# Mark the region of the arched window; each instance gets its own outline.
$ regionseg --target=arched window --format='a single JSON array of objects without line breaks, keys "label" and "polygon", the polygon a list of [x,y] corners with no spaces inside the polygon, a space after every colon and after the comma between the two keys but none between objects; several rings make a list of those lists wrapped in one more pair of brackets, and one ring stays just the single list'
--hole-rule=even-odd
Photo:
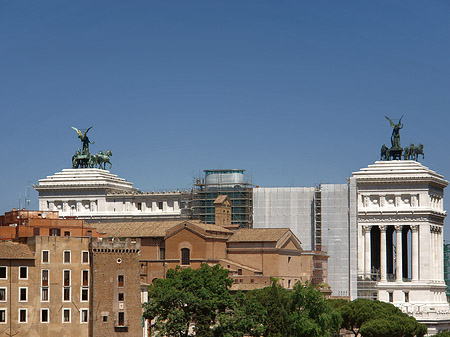
[{"label": "arched window", "polygon": [[184,265],[190,265],[190,249],[186,248],[182,248],[181,251],[181,264]]}]

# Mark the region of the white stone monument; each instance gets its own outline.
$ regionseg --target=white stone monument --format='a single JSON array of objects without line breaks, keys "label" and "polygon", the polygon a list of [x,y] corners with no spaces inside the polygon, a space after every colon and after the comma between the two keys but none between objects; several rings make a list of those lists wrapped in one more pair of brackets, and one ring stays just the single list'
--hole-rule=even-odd
[{"label": "white stone monument", "polygon": [[[450,329],[450,308],[446,299],[443,266],[443,230],[446,213],[443,208],[444,188],[449,184],[443,177],[418,162],[410,160],[394,160],[392,161],[378,161],[374,164],[353,173],[350,184],[356,186],[356,194],[351,195],[350,204],[356,205],[357,219],[358,277],[358,292],[366,285],[373,284],[373,292],[379,300],[392,303],[403,311],[415,317],[418,321],[427,325],[429,334]],[[370,292],[370,286],[363,291]]]},{"label": "white stone monument", "polygon": [[134,221],[163,220],[178,219],[182,217],[188,193],[177,192],[151,193],[144,193],[133,187],[133,184],[104,169],[90,168],[80,168],[76,169],[64,169],[44,179],[39,179],[39,184],[33,187],[39,192],[39,211],[59,211],[60,216],[65,217],[72,216],[84,219],[88,222],[111,222]]}]

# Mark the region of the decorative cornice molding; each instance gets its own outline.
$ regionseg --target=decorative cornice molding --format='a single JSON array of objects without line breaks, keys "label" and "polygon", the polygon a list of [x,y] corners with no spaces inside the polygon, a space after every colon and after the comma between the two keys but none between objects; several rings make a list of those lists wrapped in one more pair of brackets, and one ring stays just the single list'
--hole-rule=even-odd
[{"label": "decorative cornice molding", "polygon": [[378,217],[369,217],[371,218],[365,217],[358,217],[358,222],[361,223],[369,223],[373,222],[375,223],[396,222],[425,222],[429,220],[427,217],[388,217],[380,216]]}]

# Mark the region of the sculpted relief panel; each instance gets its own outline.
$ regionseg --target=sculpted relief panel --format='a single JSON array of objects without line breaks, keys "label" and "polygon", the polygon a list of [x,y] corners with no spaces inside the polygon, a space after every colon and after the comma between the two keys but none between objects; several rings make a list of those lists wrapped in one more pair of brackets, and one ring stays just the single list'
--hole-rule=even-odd
[{"label": "sculpted relief panel", "polygon": [[[396,195],[392,194],[380,195],[371,194],[369,195],[361,195],[361,206],[366,209],[385,208],[390,209],[399,207],[404,208],[419,207],[419,194],[408,194]],[[432,198],[430,195],[431,200],[430,202],[437,208],[439,204],[439,200],[438,200],[433,196]]]}]

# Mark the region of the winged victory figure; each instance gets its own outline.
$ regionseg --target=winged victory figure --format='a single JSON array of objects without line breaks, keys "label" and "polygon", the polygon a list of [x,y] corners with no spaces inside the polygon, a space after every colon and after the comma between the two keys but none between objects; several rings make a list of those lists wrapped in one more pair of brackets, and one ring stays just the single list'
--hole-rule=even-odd
[{"label": "winged victory figure", "polygon": [[84,133],[84,135],[81,131],[74,127],[72,127],[77,133],[82,143],[82,153],[84,154],[88,154],[89,152],[89,144],[94,144],[94,142],[90,142],[90,141],[87,135],[88,131],[93,127],[91,125]]},{"label": "winged victory figure", "polygon": [[391,138],[391,142],[392,148],[396,149],[397,148],[401,148],[400,141],[400,129],[404,128],[403,127],[403,125],[401,122],[403,115],[402,116],[397,124],[396,124],[388,117],[386,116],[384,117],[390,121],[390,124],[393,129]]}]

